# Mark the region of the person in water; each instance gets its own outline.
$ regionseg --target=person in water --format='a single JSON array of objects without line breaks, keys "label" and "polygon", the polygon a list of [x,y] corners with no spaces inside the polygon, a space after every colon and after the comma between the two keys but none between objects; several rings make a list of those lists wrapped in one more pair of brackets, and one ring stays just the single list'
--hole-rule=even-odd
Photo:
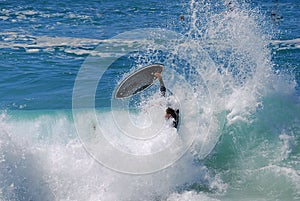
[{"label": "person in water", "polygon": [[[179,111],[177,108],[176,110],[170,107],[169,106],[166,110],[165,118],[168,120],[172,118],[173,122],[173,127],[177,128],[178,127],[179,119]],[[163,81],[162,77],[160,73],[155,73],[154,76],[159,80],[160,84],[160,89],[161,95],[165,97],[166,95],[166,88]]]}]

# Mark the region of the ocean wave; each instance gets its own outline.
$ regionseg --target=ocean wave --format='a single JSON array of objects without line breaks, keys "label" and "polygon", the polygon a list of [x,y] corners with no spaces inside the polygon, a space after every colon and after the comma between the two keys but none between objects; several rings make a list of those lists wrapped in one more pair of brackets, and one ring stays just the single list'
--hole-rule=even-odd
[{"label": "ocean wave", "polygon": [[213,189],[217,190],[223,186],[222,181],[217,177],[210,173],[208,169],[201,165],[192,163],[193,158],[190,153],[186,155],[170,168],[150,175],[132,176],[115,172],[104,167],[91,157],[80,140],[74,134],[76,131],[72,120],[67,113],[61,111],[57,112],[53,111],[47,114],[43,111],[26,113],[20,112],[13,114],[2,113],[0,124],[1,124],[0,137],[1,135],[0,148],[0,167],[1,171],[0,176],[1,180],[0,184],[1,194],[4,200],[62,200],[66,199],[81,200],[144,200],[167,199],[168,195],[175,191],[178,186],[189,186],[200,181],[204,182],[208,189]]},{"label": "ocean wave", "polygon": [[[114,109],[107,111],[97,108],[96,113],[81,111],[72,116],[73,111],[57,110],[12,110],[27,108],[27,104],[12,103],[14,107],[1,111],[0,122],[0,200],[7,200],[123,200],[229,200],[296,200],[300,198],[299,189],[299,113],[299,98],[295,94],[295,78],[273,71],[274,62],[270,59],[272,50],[299,49],[299,39],[272,41],[262,32],[259,13],[242,6],[235,1],[227,11],[229,2],[219,3],[214,7],[213,2],[205,3],[192,0],[189,4],[190,23],[185,34],[189,40],[171,43],[172,53],[164,57],[166,66],[164,77],[169,89],[180,98],[183,109],[180,129],[161,138],[147,142],[137,142],[125,136],[120,137],[120,129],[112,116]],[[55,52],[70,54],[72,62],[76,57],[80,59],[89,55],[106,58],[119,56],[112,49],[118,47],[114,39],[102,40],[77,37],[67,37],[35,36],[31,34],[15,32],[2,32],[0,48],[12,51],[20,50],[31,56],[38,56],[42,52]],[[145,174],[133,175],[109,168],[88,151],[86,141],[95,146],[100,140],[99,131],[105,132],[104,139],[124,152],[142,157],[160,152],[172,143],[174,138],[184,138],[185,134],[195,136],[190,148],[175,162],[157,171]],[[72,13],[39,13],[27,10],[14,13],[16,9],[2,9],[0,18],[10,25],[29,20],[35,20],[35,16],[46,18],[63,18],[69,20],[89,20],[89,16]],[[142,110],[141,115],[131,111],[116,112],[120,125],[126,128],[133,119],[138,121],[137,125],[152,127],[144,124],[146,111]],[[158,61],[157,57],[151,57],[153,52],[149,51],[150,59],[142,53],[136,57],[137,66]],[[107,153],[107,159],[119,164],[121,157],[110,153],[107,147],[95,147],[96,153]],[[38,89],[46,94],[46,105],[40,106],[48,108],[51,101],[47,87],[55,83],[46,81],[45,85]],[[51,96],[60,104],[67,93],[63,88],[61,97],[53,95],[59,86],[54,86]],[[42,71],[46,77],[54,70],[61,72],[60,66],[55,69],[42,61],[41,69],[47,66],[50,70]],[[126,167],[145,165],[134,160],[129,160],[120,164]],[[163,122],[163,109],[156,113],[160,118],[154,119],[154,123]],[[10,88],[16,88],[16,82],[23,74],[22,68]],[[26,81],[18,83],[23,92],[25,83],[32,82],[30,75]],[[94,72],[89,71],[83,81],[90,81]],[[160,156],[156,162],[165,162],[169,158]],[[55,25],[44,26],[50,30],[64,21],[60,21]],[[132,41],[123,41],[127,47],[132,45]],[[54,76],[65,82],[67,77]],[[25,94],[34,95],[36,88]],[[34,73],[36,66],[28,64]],[[91,62],[99,71],[99,64]],[[84,85],[81,89],[86,91],[90,89]],[[152,161],[146,161],[149,167],[153,165]],[[72,68],[73,63],[69,63],[65,66]],[[85,135],[78,135],[79,128]],[[74,79],[67,83],[72,87]],[[94,49],[101,43],[100,50]],[[30,95],[26,100],[34,100]],[[100,122],[93,121],[96,116]],[[107,77],[110,81],[116,77]],[[141,41],[144,45],[149,41]],[[13,57],[12,62],[19,59]],[[56,58],[50,61],[56,63]],[[47,60],[48,56],[40,59]],[[141,133],[135,132],[136,137]],[[108,47],[109,51],[102,51]]]},{"label": "ocean wave", "polygon": [[300,38],[294,38],[296,39],[284,40],[273,40],[271,43],[271,44],[275,50],[281,51],[284,50],[296,50],[300,48]]}]

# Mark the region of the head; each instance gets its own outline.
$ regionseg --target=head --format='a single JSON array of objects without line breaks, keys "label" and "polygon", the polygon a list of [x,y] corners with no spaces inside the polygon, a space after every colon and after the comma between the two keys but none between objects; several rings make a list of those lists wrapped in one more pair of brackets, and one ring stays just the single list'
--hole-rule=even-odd
[{"label": "head", "polygon": [[177,117],[175,110],[169,107],[166,109],[166,111],[165,118],[168,119],[171,117],[175,119],[176,121]]},{"label": "head", "polygon": [[166,110],[165,118],[168,119],[171,117],[173,118],[173,125],[176,129],[177,128],[179,120],[179,110],[176,110],[176,111],[173,109],[168,107]]}]

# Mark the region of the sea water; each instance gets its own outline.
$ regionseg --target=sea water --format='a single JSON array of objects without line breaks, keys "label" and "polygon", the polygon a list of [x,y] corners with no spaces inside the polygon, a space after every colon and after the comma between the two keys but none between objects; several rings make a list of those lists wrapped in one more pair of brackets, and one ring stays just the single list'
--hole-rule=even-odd
[{"label": "sea water", "polygon": [[[195,1],[162,1],[150,0],[146,2],[138,1],[0,1],[0,54],[1,58],[0,107],[0,200],[34,200],[169,200],[300,200],[300,124],[299,85],[300,81],[299,52],[299,4],[298,0],[288,1]],[[161,63],[165,65],[163,76],[169,97],[173,97],[180,111],[180,125],[178,130],[172,128],[164,118],[164,111],[168,101],[160,96],[158,82],[145,91],[125,100],[114,100],[114,91],[123,78],[138,69],[151,63]]]}]

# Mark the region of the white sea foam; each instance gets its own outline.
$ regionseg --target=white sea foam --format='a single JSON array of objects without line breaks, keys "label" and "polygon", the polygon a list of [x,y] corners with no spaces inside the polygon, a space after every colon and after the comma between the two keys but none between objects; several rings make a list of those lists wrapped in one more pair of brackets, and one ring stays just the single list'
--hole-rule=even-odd
[{"label": "white sea foam", "polygon": [[192,191],[188,191],[180,194],[179,193],[175,193],[169,196],[167,200],[165,201],[201,201],[219,201],[219,199],[214,198],[210,197],[204,193],[199,193]]},{"label": "white sea foam", "polygon": [[288,158],[292,150],[291,146],[295,145],[294,144],[294,140],[295,140],[293,136],[289,136],[289,135],[282,133],[284,134],[279,135],[279,139],[282,141],[282,145],[280,153],[281,155],[282,156],[277,158],[280,160],[284,160]]},{"label": "white sea foam", "polygon": [[105,168],[90,156],[85,150],[83,145],[74,135],[75,129],[72,121],[63,113],[54,115],[40,115],[24,118],[19,118],[15,119],[4,114],[1,123],[1,145],[0,149],[1,153],[0,167],[2,171],[0,175],[2,181],[1,186],[4,198],[16,199],[20,198],[38,200],[121,200],[145,200],[164,199],[179,186],[190,184],[201,181],[211,183],[216,189],[216,183],[222,183],[214,178],[206,169],[192,163],[193,158],[189,153],[170,168],[153,174],[147,175],[135,176],[120,174]]}]

